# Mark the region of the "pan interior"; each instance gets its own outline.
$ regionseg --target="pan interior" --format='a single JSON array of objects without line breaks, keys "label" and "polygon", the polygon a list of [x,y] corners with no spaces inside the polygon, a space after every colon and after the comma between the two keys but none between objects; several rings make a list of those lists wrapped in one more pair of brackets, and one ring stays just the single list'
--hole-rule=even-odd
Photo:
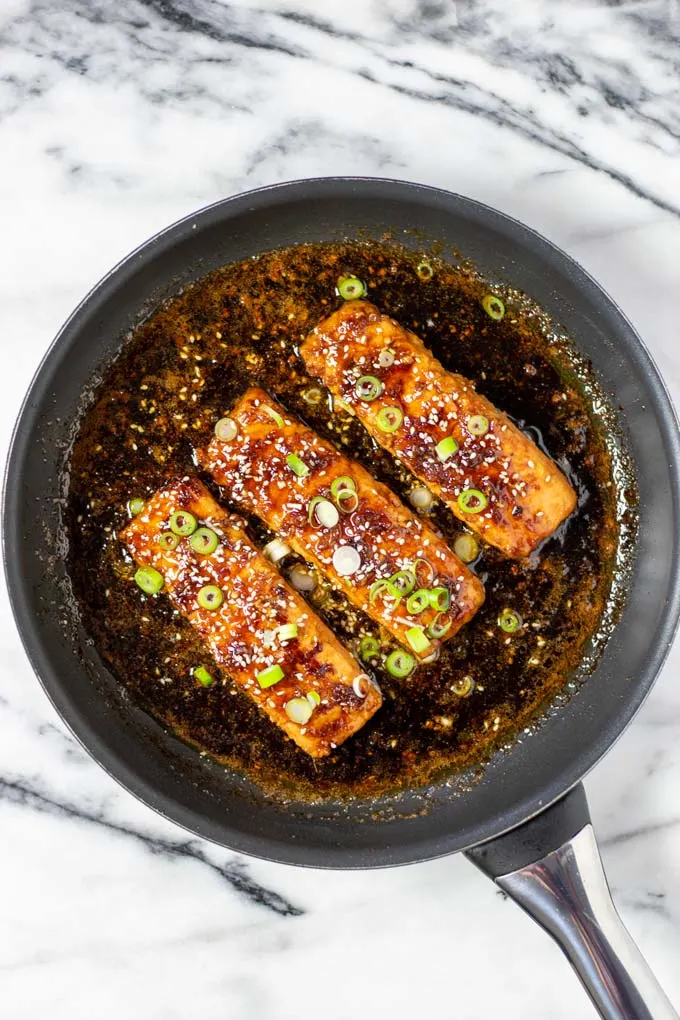
[{"label": "pan interior", "polygon": [[[635,488],[612,408],[572,346],[525,296],[502,288],[506,312],[501,321],[492,320],[483,307],[484,294],[500,285],[480,279],[468,265],[450,264],[428,253],[426,277],[422,255],[395,244],[364,241],[277,249],[211,273],[158,310],[138,328],[105,377],[84,414],[69,460],[70,485],[66,515],[70,574],[83,621],[110,669],[152,715],[206,754],[247,775],[271,795],[287,801],[372,797],[452,779],[464,789],[496,750],[526,737],[547,708],[573,691],[595,663],[612,630],[627,589],[627,571],[635,541]],[[147,598],[133,582],[134,568],[118,538],[128,522],[127,502],[158,490],[169,478],[195,474],[214,427],[252,383],[260,386],[408,503],[414,477],[378,446],[357,420],[343,413],[308,374],[297,350],[310,329],[339,302],[335,294],[338,276],[351,271],[366,282],[373,303],[419,333],[444,366],[462,374],[538,441],[567,473],[578,496],[578,508],[536,554],[516,561],[486,545],[470,567],[484,581],[485,602],[472,621],[443,646],[436,660],[397,680],[383,664],[395,645],[383,635],[381,652],[367,664],[383,691],[383,706],[371,722],[324,760],[304,755],[245,695],[234,697],[234,688],[191,625],[176,615],[167,596]],[[320,615],[345,645],[358,652],[359,636],[381,637],[375,623],[320,580],[310,597]],[[246,517],[251,536],[262,549],[275,535],[234,500],[229,484],[218,488],[207,472],[201,476],[221,505]],[[439,501],[426,519],[453,549],[465,529]],[[206,692],[191,675],[200,662],[218,679]],[[523,622],[511,636],[500,628],[499,620],[508,608]],[[281,569],[294,569],[290,555]]]},{"label": "pan interior", "polygon": [[[37,375],[17,429],[7,475],[5,517],[6,564],[15,613],[32,662],[59,711],[96,758],[131,790],[178,822],[225,845],[278,860],[326,866],[371,866],[399,863],[461,849],[518,823],[572,785],[604,752],[635,711],[655,677],[670,641],[677,613],[676,518],[677,496],[677,436],[672,412],[653,365],[626,320],[586,275],[547,242],[493,211],[446,193],[392,182],[327,180],[277,187],[221,203],[161,234],[106,278],[68,322]],[[91,643],[68,612],[69,584],[63,571],[64,551],[56,507],[63,494],[60,474],[83,397],[119,349],[122,339],[159,302],[218,266],[270,249],[298,243],[381,236],[387,228],[406,245],[422,246],[415,228],[430,240],[466,253],[486,276],[507,281],[532,296],[563,327],[594,366],[603,387],[621,407],[621,424],[637,468],[641,496],[639,553],[623,618],[592,676],[579,692],[529,739],[496,759],[473,788],[463,795],[444,783],[424,791],[367,801],[282,808],[242,778],[209,761],[167,734],[131,701],[103,665]]]}]

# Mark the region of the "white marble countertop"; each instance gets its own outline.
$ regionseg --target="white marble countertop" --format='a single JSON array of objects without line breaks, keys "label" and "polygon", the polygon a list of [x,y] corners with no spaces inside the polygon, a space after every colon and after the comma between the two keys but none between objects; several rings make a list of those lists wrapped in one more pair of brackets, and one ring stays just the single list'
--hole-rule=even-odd
[{"label": "white marble countertop", "polygon": [[[22,394],[50,340],[70,310],[106,270],[147,236],[195,208],[247,187],[303,176],[346,174],[392,176],[443,186],[497,206],[549,236],[597,277],[635,323],[679,399],[678,303],[680,288],[680,5],[677,0],[466,0],[373,0],[343,5],[324,0],[66,0],[2,0],[0,7],[0,348],[6,361],[0,374],[0,424],[4,450]],[[118,1020],[121,1016],[154,1020],[195,1017],[205,1020],[344,1020],[359,1013],[377,1016],[584,1020],[595,1013],[555,946],[462,857],[378,873],[313,873],[242,858],[188,836],[138,803],[93,763],[68,734],[46,700],[22,652],[3,590],[0,623],[0,1009],[6,1020]],[[616,904],[672,999],[680,1004],[680,690],[677,646],[651,697],[628,732],[586,783]]]}]

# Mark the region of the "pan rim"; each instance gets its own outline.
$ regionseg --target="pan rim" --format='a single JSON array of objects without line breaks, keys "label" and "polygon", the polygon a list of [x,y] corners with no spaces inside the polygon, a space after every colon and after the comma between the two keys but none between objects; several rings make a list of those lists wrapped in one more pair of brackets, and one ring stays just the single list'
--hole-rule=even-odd
[{"label": "pan rim", "polygon": [[11,496],[21,472],[21,439],[30,411],[31,401],[72,330],[97,296],[140,259],[148,261],[161,249],[179,239],[199,221],[233,208],[273,199],[274,207],[278,195],[292,196],[298,191],[322,190],[331,186],[400,190],[414,196],[430,192],[491,220],[495,219],[537,239],[543,251],[549,250],[579,277],[579,286],[606,302],[635,340],[635,352],[656,395],[658,417],[671,464],[673,510],[676,526],[680,515],[680,436],[677,417],[668,389],[646,345],[611,296],[574,259],[530,227],[492,207],[444,189],[388,178],[366,177],[321,177],[273,184],[222,199],[176,221],[137,246],[94,285],[63,324],[39,364],[22,403],[12,433],[3,481],[3,554],[5,577],[13,615],[31,666],[61,719],[93,759],[124,788],[169,820],[211,842],[278,863],[319,867],[357,869],[392,866],[437,858],[499,836],[540,813],[580,781],[620,737],[643,704],[671,649],[680,614],[680,563],[674,554],[668,599],[642,679],[635,686],[632,697],[613,713],[605,740],[593,747],[546,785],[553,791],[538,789],[507,810],[500,825],[489,819],[481,825],[484,834],[464,845],[452,835],[449,846],[441,837],[391,848],[392,857],[371,862],[364,847],[323,852],[323,858],[310,863],[308,843],[278,842],[267,836],[255,838],[234,829],[225,839],[226,826],[217,827],[170,794],[162,793],[128,767],[126,761],[101,742],[94,748],[83,734],[65,692],[63,683],[50,675],[50,665],[31,634],[31,610],[27,607],[9,532],[16,515]]}]

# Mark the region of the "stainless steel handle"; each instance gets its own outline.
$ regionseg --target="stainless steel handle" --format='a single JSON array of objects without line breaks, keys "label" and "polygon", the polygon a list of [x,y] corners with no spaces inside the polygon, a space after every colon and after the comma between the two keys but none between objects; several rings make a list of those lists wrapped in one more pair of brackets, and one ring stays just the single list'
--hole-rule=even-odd
[{"label": "stainless steel handle", "polygon": [[540,859],[508,874],[494,876],[496,883],[555,939],[570,961],[597,1009],[605,1020],[679,1020],[678,1016],[619,917],[612,901],[592,826],[588,824],[572,838]]}]

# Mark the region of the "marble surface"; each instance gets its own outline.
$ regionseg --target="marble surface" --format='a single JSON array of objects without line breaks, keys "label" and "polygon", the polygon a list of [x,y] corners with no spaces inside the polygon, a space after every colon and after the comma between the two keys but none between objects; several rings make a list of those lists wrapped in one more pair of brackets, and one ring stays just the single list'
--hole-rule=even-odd
[{"label": "marble surface", "polygon": [[[490,203],[529,223],[576,257],[616,298],[647,341],[676,399],[680,394],[680,350],[677,325],[680,278],[680,5],[676,0],[468,0],[373,0],[343,5],[324,0],[60,0],[2,0],[0,7],[0,342],[5,361],[0,378],[0,426],[5,449],[21,395],[50,339],[76,302],[107,269],[152,232],[197,207],[244,188],[302,176],[341,174],[387,175],[444,186]],[[115,1020],[120,1017],[262,1020],[343,1020],[359,1012],[398,1020],[417,1015],[585,1020],[595,1014],[555,946],[461,857],[378,873],[313,873],[245,859],[192,838],[135,801],[100,770],[66,732],[35,681],[19,643],[3,590],[0,623],[0,1008],[6,1020]],[[586,782],[613,892],[623,917],[678,1007],[680,1000],[680,691],[676,647],[651,697],[630,730]]]}]

